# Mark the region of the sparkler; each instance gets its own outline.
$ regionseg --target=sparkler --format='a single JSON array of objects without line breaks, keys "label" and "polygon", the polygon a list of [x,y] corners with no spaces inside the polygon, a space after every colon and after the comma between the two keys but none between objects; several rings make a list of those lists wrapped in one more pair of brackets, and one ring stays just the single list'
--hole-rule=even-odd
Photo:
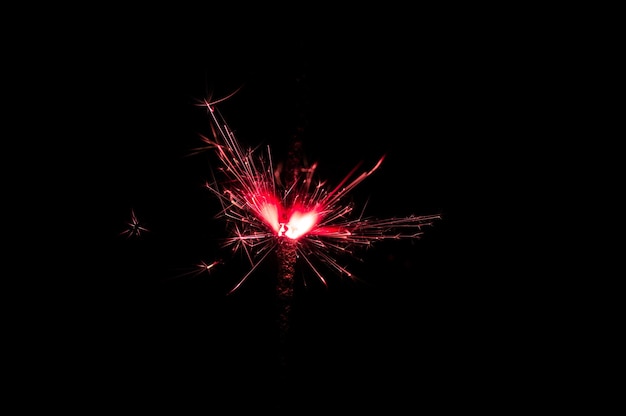
[{"label": "sparkler", "polygon": [[339,263],[339,258],[354,254],[357,249],[366,248],[382,240],[417,239],[424,233],[423,228],[432,225],[441,215],[397,217],[378,219],[360,215],[353,217],[354,205],[347,197],[351,191],[375,172],[384,161],[384,155],[368,170],[358,173],[361,164],[357,164],[337,185],[328,188],[326,182],[315,179],[316,163],[306,167],[302,162],[299,141],[294,142],[284,169],[274,168],[270,146],[263,150],[243,147],[215,105],[226,98],[216,101],[203,100],[199,105],[206,108],[210,117],[213,138],[201,136],[205,145],[195,151],[214,150],[220,162],[218,170],[222,176],[206,183],[206,187],[219,199],[222,208],[217,216],[225,218],[232,234],[224,240],[224,246],[245,254],[250,267],[228,293],[232,293],[242,286],[265,259],[273,252],[278,258],[277,296],[281,306],[279,322],[282,346],[287,334],[293,294],[293,280],[296,263],[302,261],[326,287],[325,271],[329,270],[341,276],[356,279],[350,270]]}]

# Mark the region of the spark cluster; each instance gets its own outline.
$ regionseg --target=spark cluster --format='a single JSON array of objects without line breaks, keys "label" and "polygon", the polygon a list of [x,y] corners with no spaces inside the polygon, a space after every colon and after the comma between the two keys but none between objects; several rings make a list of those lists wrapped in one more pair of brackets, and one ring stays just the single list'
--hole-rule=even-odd
[{"label": "spark cluster", "polygon": [[204,145],[195,151],[213,150],[220,161],[212,177],[205,185],[220,201],[221,209],[217,216],[226,219],[230,234],[224,239],[223,246],[244,254],[250,264],[250,268],[229,293],[236,291],[280,244],[293,244],[298,260],[302,260],[323,284],[327,285],[324,271],[331,271],[342,276],[356,278],[339,260],[347,255],[353,256],[357,248],[366,248],[380,240],[418,239],[423,233],[423,228],[440,219],[440,215],[397,217],[378,219],[364,216],[363,211],[354,217],[354,203],[347,197],[351,191],[376,171],[384,161],[385,156],[381,157],[374,166],[359,173],[361,163],[357,164],[336,186],[328,187],[326,182],[316,179],[317,163],[297,170],[294,181],[284,184],[273,164],[270,146],[262,150],[243,146],[216,107],[217,101],[204,100],[200,105],[208,110],[211,121],[212,138],[201,136]]}]

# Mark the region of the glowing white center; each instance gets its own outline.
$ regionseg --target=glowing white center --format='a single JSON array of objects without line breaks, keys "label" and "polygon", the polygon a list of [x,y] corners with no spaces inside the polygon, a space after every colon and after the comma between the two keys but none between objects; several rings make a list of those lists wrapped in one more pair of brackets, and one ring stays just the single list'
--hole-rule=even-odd
[{"label": "glowing white center", "polygon": [[317,221],[317,215],[314,211],[303,213],[295,211],[287,224],[281,222],[278,234],[280,237],[284,236],[293,239],[297,239],[309,232],[315,225]]}]

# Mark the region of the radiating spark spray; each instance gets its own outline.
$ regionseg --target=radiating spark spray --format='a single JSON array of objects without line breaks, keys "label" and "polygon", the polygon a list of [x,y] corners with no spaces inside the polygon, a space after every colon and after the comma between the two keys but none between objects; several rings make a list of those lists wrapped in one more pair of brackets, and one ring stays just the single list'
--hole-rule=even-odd
[{"label": "radiating spark spray", "polygon": [[385,155],[370,169],[357,174],[360,164],[354,167],[336,186],[327,189],[326,182],[313,180],[317,163],[309,167],[303,165],[300,151],[301,142],[294,141],[283,175],[274,169],[270,147],[265,148],[265,153],[258,153],[258,149],[244,148],[216,108],[217,101],[204,100],[200,105],[209,111],[213,139],[201,135],[205,145],[195,151],[214,150],[220,161],[218,170],[223,176],[222,180],[215,177],[205,185],[220,201],[222,208],[218,215],[225,218],[232,234],[224,240],[224,246],[243,253],[250,263],[250,268],[228,293],[234,293],[253,273],[270,253],[275,253],[279,262],[279,280],[277,284],[277,294],[283,308],[280,317],[281,339],[286,336],[293,293],[293,278],[297,259],[302,259],[320,281],[327,286],[322,266],[342,276],[357,279],[347,268],[339,263],[339,257],[355,254],[356,249],[368,247],[379,240],[420,239],[424,227],[432,225],[441,215],[410,216],[379,219],[364,217],[362,213],[357,217],[353,217],[354,203],[346,201],[348,194],[381,166]]}]

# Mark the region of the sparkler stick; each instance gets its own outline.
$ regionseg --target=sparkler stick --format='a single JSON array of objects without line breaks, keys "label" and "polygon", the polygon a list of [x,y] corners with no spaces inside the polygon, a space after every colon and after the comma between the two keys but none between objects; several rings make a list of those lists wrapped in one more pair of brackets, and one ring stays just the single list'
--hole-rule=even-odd
[{"label": "sparkler stick", "polygon": [[[373,243],[384,240],[419,239],[423,233],[423,229],[441,218],[439,214],[380,219],[365,217],[362,212],[356,219],[352,216],[354,207],[352,202],[347,201],[347,195],[380,167],[385,157],[381,157],[371,169],[357,174],[360,165],[355,166],[335,187],[327,188],[324,181],[313,181],[317,163],[305,168],[302,162],[301,142],[297,139],[293,141],[284,169],[275,170],[269,145],[264,154],[257,153],[258,149],[244,148],[216,108],[218,101],[203,101],[200,105],[206,108],[211,119],[213,139],[201,136],[206,146],[195,150],[214,149],[220,163],[218,170],[223,177],[206,183],[206,187],[219,199],[222,208],[218,215],[226,219],[232,235],[224,240],[224,246],[244,254],[250,264],[250,269],[234,286],[228,294],[235,292],[252,274],[271,252],[278,258],[277,296],[280,306],[279,324],[282,349],[285,345],[293,296],[295,267],[297,261],[302,260],[323,284],[327,285],[321,266],[350,279],[357,279],[347,268],[339,263],[339,258],[347,255],[354,256],[357,249],[370,247]],[[280,361],[285,364],[285,354]]]},{"label": "sparkler stick", "polygon": [[[294,280],[295,267],[297,256],[296,240],[282,238],[277,248],[277,254],[279,271],[276,291],[279,313],[279,339],[281,351],[280,357],[281,367],[287,366],[288,337],[290,322],[290,315],[293,302]],[[292,189],[297,186],[299,180],[302,173],[305,169],[302,159],[302,144],[299,138],[295,136],[291,144],[285,166],[285,171],[283,176],[285,189]],[[280,172],[276,172],[275,176],[277,180],[281,180]],[[290,200],[288,205],[292,205],[294,201]]]}]

